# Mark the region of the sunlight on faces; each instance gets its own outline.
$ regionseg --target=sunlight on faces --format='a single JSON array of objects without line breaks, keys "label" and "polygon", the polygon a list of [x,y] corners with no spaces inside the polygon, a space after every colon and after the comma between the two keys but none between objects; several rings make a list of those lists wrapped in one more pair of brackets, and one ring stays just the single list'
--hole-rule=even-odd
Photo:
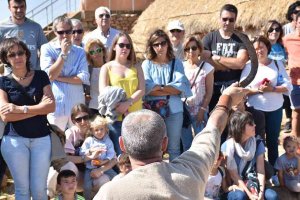
[{"label": "sunlight on faces", "polygon": [[268,53],[268,50],[266,46],[263,42],[255,42],[253,45],[256,52],[258,58],[263,58],[267,57]]},{"label": "sunlight on faces", "polygon": [[[60,42],[64,39],[66,38],[69,41],[71,41],[72,37],[72,28],[69,24],[61,22],[59,22],[56,27],[56,29],[55,33],[57,37]],[[59,34],[57,33],[61,31],[66,31],[64,32],[71,31],[69,34],[65,33],[63,34]]]},{"label": "sunlight on faces", "polygon": [[13,0],[11,0],[9,3],[9,9],[13,18],[19,20],[25,19],[26,9],[26,5],[24,1],[20,3],[18,3]]},{"label": "sunlight on faces", "polygon": [[72,42],[78,46],[80,46],[82,42],[83,36],[84,34],[82,33],[80,34],[75,31],[79,30],[83,30],[83,26],[82,28],[81,24],[77,24],[74,26],[73,27]]},{"label": "sunlight on faces", "polygon": [[61,193],[71,195],[76,193],[77,183],[76,177],[74,176],[70,176],[72,177],[62,177],[61,180],[60,184],[57,184],[58,188],[58,189]]},{"label": "sunlight on faces", "polygon": [[[100,26],[103,29],[108,29],[110,26],[110,16],[109,18],[105,16],[109,15],[109,12],[105,11],[107,10],[101,9],[96,17],[96,22],[99,28]],[[100,17],[101,16],[103,17]]]},{"label": "sunlight on faces", "polygon": [[123,44],[127,45],[128,44],[132,46],[126,36],[121,36],[118,40],[114,48],[114,49],[116,52],[116,57],[123,57],[127,58],[129,56],[131,49],[129,49],[125,47],[121,48],[119,44]]},{"label": "sunlight on faces", "polygon": [[107,125],[100,125],[96,126],[91,128],[91,129],[93,133],[93,134],[96,138],[100,140],[104,138],[104,136],[108,133],[108,129]]},{"label": "sunlight on faces", "polygon": [[152,47],[157,55],[158,56],[166,56],[168,47],[168,44],[165,39],[166,38],[160,37],[155,41],[153,42]]},{"label": "sunlight on faces", "polygon": [[173,45],[177,45],[181,42],[184,37],[184,32],[183,30],[175,29],[168,32],[169,33],[169,37],[171,42]]},{"label": "sunlight on faces", "polygon": [[244,129],[243,136],[241,137],[246,138],[247,138],[247,139],[251,137],[255,136],[255,129],[256,125],[255,125],[254,121],[251,122],[246,124]]},{"label": "sunlight on faces", "polygon": [[90,126],[89,117],[88,113],[84,112],[78,112],[74,118],[74,120],[72,120],[75,125],[81,130],[85,130],[89,128]]},{"label": "sunlight on faces", "polygon": [[21,47],[17,45],[15,45],[8,51],[7,56],[7,60],[11,65],[13,70],[16,69],[21,69],[25,68],[26,70],[26,57],[25,50]]},{"label": "sunlight on faces", "polygon": [[[276,24],[273,24],[268,31],[268,39],[271,41],[275,41],[275,42],[279,39],[280,33],[280,29],[279,31],[277,30],[281,28]],[[272,32],[269,32],[270,31]]]},{"label": "sunlight on faces", "polygon": [[[233,31],[235,26],[236,14],[232,12],[226,11],[228,10],[223,10],[220,17],[219,22],[222,30],[226,32],[230,32]],[[233,18],[233,20],[235,21],[231,22]],[[223,20],[226,19],[226,21]]]},{"label": "sunlight on faces", "polygon": [[190,41],[187,45],[185,49],[184,50],[186,54],[187,59],[193,59],[198,58],[198,57],[200,54],[201,53],[199,48],[197,47],[197,43],[194,41]]}]

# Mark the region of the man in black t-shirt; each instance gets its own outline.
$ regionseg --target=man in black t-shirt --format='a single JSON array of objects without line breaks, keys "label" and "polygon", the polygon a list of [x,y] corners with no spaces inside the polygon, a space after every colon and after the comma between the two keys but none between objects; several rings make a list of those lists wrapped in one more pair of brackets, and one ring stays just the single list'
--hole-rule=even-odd
[{"label": "man in black t-shirt", "polygon": [[221,94],[222,89],[223,90],[234,82],[239,81],[241,72],[249,58],[248,54],[245,47],[240,39],[233,33],[235,24],[237,17],[238,12],[237,8],[233,5],[229,4],[225,4],[221,9],[220,14],[220,29],[213,32],[208,33],[203,39],[204,49],[210,51],[212,56],[208,61],[211,64],[215,67],[214,78],[214,86],[213,95],[209,105],[209,109],[212,110],[215,106]]}]

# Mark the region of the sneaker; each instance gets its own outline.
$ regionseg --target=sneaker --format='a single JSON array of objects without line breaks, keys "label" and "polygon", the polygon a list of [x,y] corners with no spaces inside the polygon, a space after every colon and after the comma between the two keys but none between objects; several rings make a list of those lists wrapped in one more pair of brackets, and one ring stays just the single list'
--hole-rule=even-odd
[{"label": "sneaker", "polygon": [[286,123],[283,130],[284,133],[290,133],[291,131],[291,122],[289,121],[290,122],[286,122]]}]

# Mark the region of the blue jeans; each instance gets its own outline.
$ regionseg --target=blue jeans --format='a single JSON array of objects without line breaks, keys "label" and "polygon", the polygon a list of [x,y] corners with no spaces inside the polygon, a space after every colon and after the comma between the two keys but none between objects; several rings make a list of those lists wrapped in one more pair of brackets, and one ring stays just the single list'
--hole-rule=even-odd
[{"label": "blue jeans", "polygon": [[[234,190],[236,191],[232,191],[228,193],[227,198],[229,200],[247,200],[249,199],[246,193],[242,191],[238,190]],[[278,200],[278,196],[276,192],[274,190],[270,189],[267,188],[264,193],[264,199],[269,200]]]},{"label": "blue jeans", "polygon": [[266,145],[268,149],[268,160],[270,164],[274,166],[275,163],[279,153],[278,152],[278,140],[280,132],[282,117],[282,108],[278,108],[280,109],[274,111],[268,112],[263,112],[265,116],[265,123],[266,141]]},{"label": "blue jeans", "polygon": [[172,114],[168,117],[165,120],[165,122],[167,130],[168,142],[168,146],[169,160],[171,161],[180,155],[181,151],[180,150],[180,141],[182,130],[183,117],[183,113],[181,111],[180,113],[176,113]]},{"label": "blue jeans", "polygon": [[[5,161],[3,157],[1,151],[0,154],[0,184],[2,183],[3,177],[4,177],[7,166]],[[0,141],[0,147],[1,149],[1,144],[2,138]]]},{"label": "blue jeans", "polygon": [[202,131],[206,125],[207,119],[209,114],[205,113],[205,117],[204,118],[205,122],[198,125],[196,123],[196,116],[191,116],[192,118],[192,124],[187,128],[182,128],[181,140],[182,142],[183,147],[183,151],[185,151],[189,149],[191,145],[193,140],[192,129],[193,128],[195,135],[196,135]]},{"label": "blue jeans", "polygon": [[115,121],[114,123],[109,126],[109,134],[110,138],[112,141],[113,142],[115,151],[117,156],[121,154],[122,152],[119,145],[119,138],[121,135],[121,133],[122,121]]},{"label": "blue jeans", "polygon": [[[87,169],[86,167],[84,174],[84,196],[86,200],[91,199],[92,199],[92,190],[93,190],[95,185],[93,183],[93,178],[90,176],[92,169]],[[103,173],[109,177],[109,180],[106,181],[112,180],[115,175],[116,177],[117,173],[112,169],[110,169],[106,171]],[[105,178],[104,179],[105,181]]]},{"label": "blue jeans", "polygon": [[47,200],[47,178],[50,165],[51,145],[51,141],[50,136],[48,136],[37,138],[26,138],[19,136],[4,136],[2,140],[1,151],[14,180],[15,188],[15,198],[19,200],[29,200],[31,195],[33,200]]}]

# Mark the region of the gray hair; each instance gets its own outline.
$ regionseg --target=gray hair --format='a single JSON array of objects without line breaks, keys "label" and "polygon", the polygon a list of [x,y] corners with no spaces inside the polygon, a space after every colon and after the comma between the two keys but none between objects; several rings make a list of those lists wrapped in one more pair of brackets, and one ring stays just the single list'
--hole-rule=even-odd
[{"label": "gray hair", "polygon": [[95,18],[96,20],[99,15],[100,11],[104,10],[105,11],[110,15],[111,15],[111,12],[109,8],[107,7],[102,6],[98,7],[95,11]]},{"label": "gray hair", "polygon": [[78,19],[73,19],[75,18],[71,19],[72,26],[74,27],[79,24],[81,27],[82,29],[83,27],[82,22]]},{"label": "gray hair", "polygon": [[160,152],[163,138],[166,136],[166,126],[162,117],[153,111],[144,109],[131,113],[127,115],[123,122],[122,127],[122,136],[124,143],[125,148],[127,153],[133,158],[138,160],[142,160],[152,158],[159,152]]},{"label": "gray hair", "polygon": [[55,18],[53,22],[53,30],[55,31],[57,30],[56,27],[59,23],[64,23],[68,24],[71,28],[71,29],[73,28],[72,24],[71,19],[65,16],[60,16],[56,18]]}]

